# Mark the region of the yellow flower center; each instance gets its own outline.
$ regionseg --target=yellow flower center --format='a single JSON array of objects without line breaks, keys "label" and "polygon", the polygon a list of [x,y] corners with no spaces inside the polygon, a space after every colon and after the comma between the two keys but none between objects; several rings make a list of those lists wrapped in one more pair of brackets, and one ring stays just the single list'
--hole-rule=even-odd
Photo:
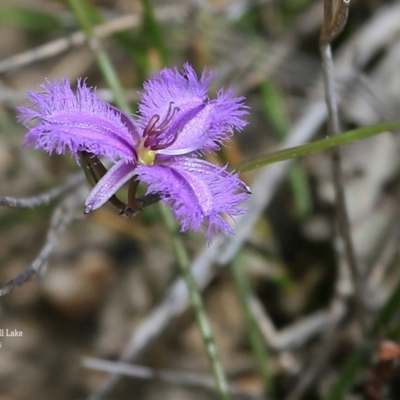
[{"label": "yellow flower center", "polygon": [[154,163],[156,155],[156,151],[150,150],[144,150],[139,156],[139,162],[142,164],[148,165],[152,165]]},{"label": "yellow flower center", "polygon": [[153,165],[154,162],[156,157],[157,153],[155,150],[151,150],[151,149],[144,146],[144,142],[142,141],[139,145],[137,150],[138,158],[138,163],[144,165]]}]

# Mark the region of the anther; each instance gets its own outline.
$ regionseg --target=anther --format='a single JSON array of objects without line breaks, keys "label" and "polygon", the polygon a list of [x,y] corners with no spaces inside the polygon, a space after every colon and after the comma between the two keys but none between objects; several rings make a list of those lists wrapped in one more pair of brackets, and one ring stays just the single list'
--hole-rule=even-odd
[{"label": "anther", "polygon": [[173,107],[174,102],[170,102],[169,107],[167,113],[165,117],[159,126],[155,126],[160,119],[160,116],[157,114],[152,117],[144,130],[143,136],[145,139],[144,143],[144,147],[151,147],[154,140],[159,135],[169,126],[177,112],[180,110],[179,107]]},{"label": "anther", "polygon": [[156,114],[151,118],[149,122],[145,128],[143,132],[143,137],[151,137],[156,131],[155,126],[159,120],[160,118],[160,116]]}]

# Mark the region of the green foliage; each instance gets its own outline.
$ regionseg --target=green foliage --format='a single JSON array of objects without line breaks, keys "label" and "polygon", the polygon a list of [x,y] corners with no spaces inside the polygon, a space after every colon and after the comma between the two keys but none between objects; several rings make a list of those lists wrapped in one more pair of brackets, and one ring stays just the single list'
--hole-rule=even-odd
[{"label": "green foliage", "polygon": [[9,25],[30,31],[39,32],[49,32],[60,28],[61,24],[58,18],[48,13],[35,11],[18,5],[4,4],[0,4],[0,24]]}]

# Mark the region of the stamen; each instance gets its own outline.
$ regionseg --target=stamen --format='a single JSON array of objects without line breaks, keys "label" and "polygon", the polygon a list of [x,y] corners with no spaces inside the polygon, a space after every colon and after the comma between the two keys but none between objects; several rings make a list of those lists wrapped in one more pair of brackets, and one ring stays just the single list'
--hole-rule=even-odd
[{"label": "stamen", "polygon": [[179,135],[180,131],[177,131],[170,141],[166,143],[161,144],[152,145],[152,150],[156,151],[159,150],[165,149],[169,147],[175,143]]},{"label": "stamen", "polygon": [[144,147],[151,147],[154,140],[161,133],[169,126],[177,112],[180,110],[179,107],[172,107],[174,103],[170,101],[167,113],[164,119],[158,127],[156,125],[160,118],[160,116],[156,114],[150,120],[143,133],[143,137],[146,137],[144,144]]},{"label": "stamen", "polygon": [[143,138],[145,137],[149,137],[153,135],[153,131],[156,131],[155,126],[158,121],[159,121],[160,117],[160,116],[156,114],[150,120],[143,132]]},{"label": "stamen", "polygon": [[170,102],[166,117],[165,118],[163,123],[157,128],[155,129],[159,132],[160,132],[167,128],[174,116],[179,110],[179,108],[177,107],[175,107],[172,109],[173,102]]}]

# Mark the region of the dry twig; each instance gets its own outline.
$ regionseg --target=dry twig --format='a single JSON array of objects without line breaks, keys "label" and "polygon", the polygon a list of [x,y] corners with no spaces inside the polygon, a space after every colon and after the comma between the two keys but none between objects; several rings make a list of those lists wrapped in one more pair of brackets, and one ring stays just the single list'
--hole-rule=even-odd
[{"label": "dry twig", "polygon": [[[156,369],[142,366],[118,362],[113,362],[99,359],[89,358],[84,358],[83,363],[84,367],[94,370],[106,372],[110,374],[118,374],[141,379],[156,380],[171,384],[175,384],[186,387],[200,388],[209,390],[215,393],[215,384],[214,379],[210,376],[185,372],[165,370]],[[233,396],[239,397],[243,399],[255,400],[257,397],[246,392],[233,385],[231,383],[228,387],[228,393]]]},{"label": "dry twig", "polygon": [[16,208],[28,209],[32,209],[41,206],[48,205],[52,201],[60,197],[74,189],[85,182],[85,177],[82,173],[78,173],[70,178],[64,183],[51,189],[48,191],[31,197],[25,198],[16,198],[8,196],[0,196],[0,206],[6,206]]},{"label": "dry twig", "polygon": [[34,275],[38,273],[43,266],[47,261],[58,241],[69,225],[73,220],[77,207],[82,203],[87,190],[83,188],[79,188],[78,190],[69,194],[56,208],[53,213],[47,235],[46,241],[42,249],[30,266],[0,289],[0,296],[10,293],[15,289],[30,280]]}]

